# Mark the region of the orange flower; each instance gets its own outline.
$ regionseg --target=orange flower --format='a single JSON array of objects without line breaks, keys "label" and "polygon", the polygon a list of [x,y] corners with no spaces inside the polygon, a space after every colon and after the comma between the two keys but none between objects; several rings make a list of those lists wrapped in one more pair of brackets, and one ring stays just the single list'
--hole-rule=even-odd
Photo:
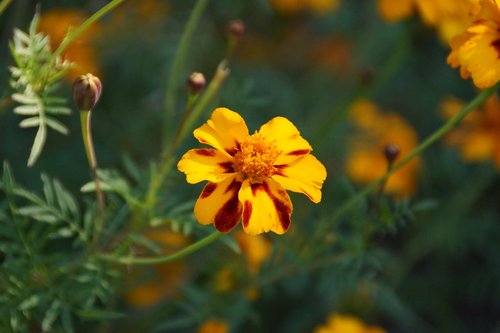
[{"label": "orange flower", "polygon": [[[497,95],[494,95],[487,100],[482,108],[473,111],[464,118],[458,127],[448,134],[445,139],[446,144],[458,147],[461,155],[464,160],[474,162],[482,162],[488,160],[492,160],[500,172],[500,102]],[[455,98],[447,98],[441,105],[441,110],[445,117],[450,118],[462,109],[465,103]]]},{"label": "orange flower", "polygon": [[[400,153],[396,161],[410,152],[417,144],[417,135],[407,122],[395,113],[380,114],[378,107],[372,102],[365,99],[357,102],[351,107],[350,116],[354,124],[359,128],[359,132],[351,137],[351,145],[345,162],[346,174],[354,181],[366,184],[379,178],[387,171],[388,163],[384,155],[384,149],[390,143],[398,145],[400,149]],[[417,174],[420,164],[418,156],[390,176],[386,184],[385,191],[401,196],[406,196],[415,193]]]},{"label": "orange flower", "polygon": [[236,240],[242,252],[245,256],[248,264],[248,268],[251,274],[256,275],[260,269],[262,262],[269,258],[271,254],[272,248],[272,244],[270,240],[261,235],[257,236],[250,236],[243,232],[239,231],[235,235]]},{"label": "orange flower", "polygon": [[[185,263],[181,261],[171,262],[172,263],[161,264],[153,266],[151,270],[142,269],[141,271],[135,271],[131,277],[130,288],[125,294],[126,302],[130,305],[136,307],[145,307],[153,305],[175,294],[179,287],[184,283],[187,271]],[[189,240],[184,236],[170,231],[159,229],[153,229],[145,233],[146,238],[160,246],[165,254],[167,254],[186,246]]]},{"label": "orange flower", "polygon": [[229,326],[226,322],[222,321],[218,321],[210,320],[205,322],[198,328],[197,333],[225,333],[229,332]]},{"label": "orange flower", "polygon": [[314,331],[314,333],[383,333],[387,332],[383,329],[375,326],[367,326],[357,318],[349,315],[332,314],[329,318],[328,322],[324,325],[317,327]]},{"label": "orange flower", "polygon": [[482,0],[480,3],[480,9],[474,19],[473,23],[461,34],[453,38],[450,43],[452,49],[446,61],[454,68],[460,67],[460,75],[465,79],[471,76],[475,85],[480,88],[486,88],[495,85],[500,79],[500,2],[497,0]]},{"label": "orange flower", "polygon": [[[95,23],[90,26],[80,35],[78,39],[72,42],[62,56],[74,64],[68,73],[68,77],[72,80],[83,74],[92,73],[101,77],[94,50],[90,44],[98,34],[101,28]],[[54,9],[44,13],[41,17],[39,29],[49,36],[52,49],[56,49],[67,34],[68,29],[77,27],[84,21],[85,17],[84,13],[78,10]]]},{"label": "orange flower", "polygon": [[292,123],[284,117],[275,117],[250,136],[245,120],[237,113],[225,108],[217,108],[212,114],[211,118],[202,126],[194,131],[194,135],[200,143],[208,144],[216,149],[193,149],[184,154],[178,164],[178,169],[186,174],[186,182],[194,184],[205,180],[209,181],[201,193],[194,207],[194,214],[200,224],[213,224],[221,232],[228,232],[242,220],[243,229],[247,234],[254,235],[270,231],[280,234],[287,232],[291,222],[292,204],[286,190],[302,193],[317,204],[321,199],[321,188],[326,176],[326,168],[310,153],[312,148]]}]

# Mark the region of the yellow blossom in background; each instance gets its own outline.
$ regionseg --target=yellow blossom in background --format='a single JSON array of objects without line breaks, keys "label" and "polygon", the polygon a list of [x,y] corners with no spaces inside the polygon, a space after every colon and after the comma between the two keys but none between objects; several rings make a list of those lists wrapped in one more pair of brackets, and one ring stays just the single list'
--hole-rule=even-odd
[{"label": "yellow blossom in background", "polygon": [[441,0],[437,1],[433,0],[379,0],[378,5],[379,11],[382,17],[389,22],[395,22],[407,18],[417,11],[427,25],[437,28],[440,38],[445,42],[447,42],[456,35],[462,32],[473,20],[473,14],[477,7],[478,0]]},{"label": "yellow blossom in background", "polygon": [[199,333],[225,333],[229,332],[229,326],[226,322],[220,321],[209,320],[204,323],[198,328],[196,332]]},{"label": "yellow blossom in background", "polygon": [[277,11],[284,14],[295,14],[302,11],[309,10],[317,14],[325,14],[332,11],[336,10],[340,4],[340,0],[269,0],[272,7]]},{"label": "yellow blossom in background", "polygon": [[[125,299],[128,304],[134,307],[146,307],[156,304],[165,299],[173,296],[186,280],[187,270],[186,264],[182,261],[177,261],[169,263],[154,265],[149,269],[133,270],[131,274],[129,284],[130,286],[125,293]],[[143,237],[153,242],[162,248],[164,254],[172,253],[188,245],[189,241],[186,236],[163,229],[154,229],[146,232]]]},{"label": "yellow blossom in background", "polygon": [[[474,162],[481,162],[491,160],[495,163],[496,167],[500,172],[500,102],[497,95],[492,95],[481,108],[473,111],[464,118],[457,128],[448,134],[445,139],[446,144],[458,147],[461,155],[464,160]],[[450,97],[442,102],[441,107],[442,113],[446,118],[450,118],[458,112],[464,107],[465,102]]]},{"label": "yellow blossom in background", "polygon": [[346,315],[336,314],[332,314],[329,318],[327,323],[321,326],[317,327],[314,331],[314,333],[385,333],[385,330],[379,327],[375,326],[370,326],[366,325],[361,321],[357,318],[352,316]]},{"label": "yellow blossom in background", "polygon": [[270,240],[261,235],[257,236],[250,236],[243,232],[240,231],[235,234],[235,238],[243,254],[245,255],[248,265],[249,272],[254,275],[256,275],[260,269],[262,262],[269,258],[271,254],[272,248],[272,244]]},{"label": "yellow blossom in background", "polygon": [[207,144],[216,149],[193,149],[184,154],[178,164],[178,169],[186,174],[187,182],[193,184],[208,180],[195,205],[194,213],[198,222],[205,225],[214,224],[216,229],[221,232],[228,232],[241,221],[245,232],[253,236],[270,231],[281,235],[288,230],[293,207],[286,190],[305,194],[310,200],[316,203],[321,202],[321,188],[326,176],[326,168],[310,153],[312,148],[292,123],[284,117],[274,117],[251,136],[243,118],[237,113],[225,108],[217,108],[206,123],[194,131],[194,135],[200,143]]},{"label": "yellow blossom in background", "polygon": [[[376,105],[368,100],[361,100],[356,102],[351,106],[350,113],[351,120],[359,130],[356,134],[351,136],[349,148],[345,163],[346,175],[356,182],[366,184],[376,180],[387,171],[388,163],[384,154],[384,149],[390,143],[398,145],[400,149],[400,153],[396,162],[415,148],[418,142],[417,135],[413,129],[405,120],[395,113],[381,113]],[[400,196],[406,196],[411,195],[415,192],[418,172],[420,167],[420,160],[417,156],[390,176],[385,187],[385,191]]]},{"label": "yellow blossom in background", "polygon": [[454,68],[460,67],[461,76],[465,79],[471,76],[475,85],[480,88],[486,88],[495,85],[500,79],[500,2],[493,0],[482,0],[480,3],[480,9],[474,19],[473,23],[461,34],[453,38],[450,43],[452,49],[447,59],[448,63]]},{"label": "yellow blossom in background", "polygon": [[[74,41],[69,45],[63,54],[63,58],[70,61],[74,64],[68,73],[68,79],[73,80],[81,75],[88,73],[92,73],[98,76],[102,76],[96,58],[95,51],[92,45],[93,40],[97,37],[100,31],[100,26],[96,23],[90,26]],[[39,29],[49,36],[51,47],[54,51],[58,47],[66,35],[69,29],[73,29],[79,26],[85,20],[86,16],[84,12],[78,10],[60,9],[53,9],[42,14],[40,18],[40,24]]]}]

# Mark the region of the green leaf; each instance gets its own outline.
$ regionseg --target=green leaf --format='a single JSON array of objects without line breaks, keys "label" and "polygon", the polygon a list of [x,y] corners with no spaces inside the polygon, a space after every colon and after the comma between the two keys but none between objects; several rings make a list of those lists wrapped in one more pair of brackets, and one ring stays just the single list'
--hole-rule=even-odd
[{"label": "green leaf", "polygon": [[34,142],[29,156],[27,165],[30,167],[34,165],[39,157],[43,149],[44,144],[45,144],[47,132],[46,131],[46,127],[44,126],[39,127],[39,128],[34,140]]},{"label": "green leaf", "polygon": [[59,106],[46,106],[45,109],[46,112],[52,114],[56,114],[69,115],[73,112],[72,111],[70,108]]},{"label": "green leaf", "polygon": [[74,331],[73,326],[70,309],[69,308],[67,305],[63,305],[61,313],[61,321],[63,329],[66,333],[73,333]]},{"label": "green leaf", "polygon": [[43,189],[46,200],[48,204],[52,206],[54,203],[54,193],[52,185],[50,180],[46,174],[42,174],[41,177],[43,184]]},{"label": "green leaf", "polygon": [[15,108],[14,109],[14,113],[21,115],[36,115],[40,114],[40,109],[39,105],[22,105]]},{"label": "green leaf", "polygon": [[76,311],[77,315],[84,319],[91,320],[114,320],[119,319],[124,317],[124,314],[118,312],[102,310],[93,309],[89,309],[87,310],[80,310]]},{"label": "green leaf", "polygon": [[19,125],[21,128],[38,127],[40,124],[40,118],[38,117],[29,117],[31,118],[27,118],[21,121]]},{"label": "green leaf", "polygon": [[72,237],[75,233],[75,232],[72,228],[68,227],[66,227],[58,230],[49,234],[49,237],[53,239],[58,238],[67,238]]},{"label": "green leaf", "polygon": [[68,129],[60,122],[52,118],[47,117],[46,120],[47,125],[51,128],[60,133],[64,135],[68,135],[69,133]]},{"label": "green leaf", "polygon": [[78,216],[78,207],[74,199],[69,192],[66,191],[62,185],[58,180],[54,180],[54,187],[58,203],[60,207],[64,212],[72,214],[75,216]]},{"label": "green leaf", "polygon": [[58,317],[61,304],[59,300],[55,299],[57,300],[54,300],[49,308],[46,312],[44,318],[42,322],[42,331],[45,332],[49,332],[52,330],[52,326],[55,321]]},{"label": "green leaf", "polygon": [[13,192],[13,190],[15,182],[9,165],[7,161],[4,161],[3,166],[3,184],[4,188],[7,193]]},{"label": "green leaf", "polygon": [[24,300],[20,305],[19,303],[18,309],[22,311],[25,311],[31,308],[35,307],[40,303],[41,299],[40,295],[36,294],[34,295],[33,295]]},{"label": "green leaf", "polygon": [[47,207],[35,206],[24,206],[26,207],[22,207],[17,210],[17,214],[24,216],[36,216],[42,214],[50,213],[50,211]]}]

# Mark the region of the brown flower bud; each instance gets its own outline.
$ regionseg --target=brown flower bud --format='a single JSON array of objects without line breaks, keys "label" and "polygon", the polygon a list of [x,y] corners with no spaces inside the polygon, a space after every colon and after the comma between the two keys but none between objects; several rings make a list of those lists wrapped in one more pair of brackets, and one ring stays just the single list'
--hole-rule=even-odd
[{"label": "brown flower bud", "polygon": [[391,164],[396,160],[400,153],[400,147],[396,144],[394,143],[390,143],[386,145],[384,149],[384,154],[389,164]]},{"label": "brown flower bud", "polygon": [[193,72],[193,74],[192,72],[188,78],[187,83],[187,85],[188,89],[191,94],[197,94],[201,92],[205,87],[206,85],[206,81],[205,77],[202,73],[198,72]]},{"label": "brown flower bud", "polygon": [[246,28],[245,23],[241,20],[238,19],[229,21],[227,26],[227,30],[230,36],[234,38],[239,39],[244,36]]},{"label": "brown flower bud", "polygon": [[72,87],[73,89],[73,98],[79,110],[84,111],[88,111],[93,109],[98,101],[101,95],[102,91],[102,85],[100,79],[90,73],[81,76],[75,80]]}]

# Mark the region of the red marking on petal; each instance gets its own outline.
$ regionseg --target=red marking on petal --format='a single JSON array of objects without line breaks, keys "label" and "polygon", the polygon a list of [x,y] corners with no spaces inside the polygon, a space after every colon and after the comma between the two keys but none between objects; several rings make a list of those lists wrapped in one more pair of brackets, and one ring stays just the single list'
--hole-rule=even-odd
[{"label": "red marking on petal", "polygon": [[494,47],[497,53],[497,59],[499,59],[500,57],[500,38],[497,38],[499,39],[494,40],[490,45]]},{"label": "red marking on petal", "polygon": [[236,180],[236,179],[232,179],[234,180],[229,184],[224,193],[233,192],[238,193],[242,183]]},{"label": "red marking on petal", "polygon": [[235,172],[234,168],[233,167],[233,163],[231,162],[222,162],[218,164],[220,165],[219,166],[224,169],[224,173],[231,173]]},{"label": "red marking on petal", "polygon": [[209,196],[214,192],[217,187],[217,184],[215,183],[209,182],[204,188],[200,196],[203,199]]},{"label": "red marking on petal", "polygon": [[247,201],[244,202],[243,212],[242,221],[244,227],[247,227],[252,213],[253,207],[251,202],[247,200]]},{"label": "red marking on petal", "polygon": [[310,153],[311,150],[309,149],[298,149],[300,150],[295,150],[287,153],[287,155],[296,156],[306,155],[306,154]]},{"label": "red marking on petal", "polygon": [[257,191],[260,190],[264,190],[263,184],[259,183],[252,183],[250,184],[253,196],[255,196]]},{"label": "red marking on petal", "polygon": [[200,143],[207,143],[209,142],[205,139],[201,137],[199,137],[197,138]]},{"label": "red marking on petal", "polygon": [[222,207],[215,216],[214,223],[217,230],[224,233],[229,232],[233,228],[234,228],[240,219],[242,212],[242,206],[238,198],[238,191],[235,191],[233,195]]},{"label": "red marking on petal", "polygon": [[202,156],[207,156],[211,157],[215,156],[216,152],[215,150],[211,149],[197,149],[196,148],[195,153]]},{"label": "red marking on petal", "polygon": [[275,197],[272,197],[273,202],[276,209],[278,213],[278,217],[280,221],[281,225],[285,231],[288,230],[290,224],[290,220],[291,210],[289,206],[284,203],[284,202],[279,200]]}]

